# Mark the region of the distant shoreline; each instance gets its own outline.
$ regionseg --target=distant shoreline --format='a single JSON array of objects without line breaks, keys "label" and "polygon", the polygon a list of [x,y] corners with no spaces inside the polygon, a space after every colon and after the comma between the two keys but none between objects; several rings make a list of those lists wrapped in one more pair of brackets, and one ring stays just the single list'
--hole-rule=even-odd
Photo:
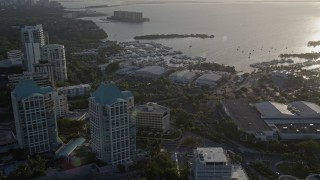
[{"label": "distant shoreline", "polygon": [[100,8],[111,7],[108,5],[95,5],[93,6],[88,6],[84,8]]},{"label": "distant shoreline", "polygon": [[147,35],[139,36],[135,36],[134,39],[139,40],[150,39],[154,40],[155,39],[163,39],[180,38],[200,38],[205,39],[210,38],[214,38],[214,35],[200,34],[154,34],[152,35]]}]

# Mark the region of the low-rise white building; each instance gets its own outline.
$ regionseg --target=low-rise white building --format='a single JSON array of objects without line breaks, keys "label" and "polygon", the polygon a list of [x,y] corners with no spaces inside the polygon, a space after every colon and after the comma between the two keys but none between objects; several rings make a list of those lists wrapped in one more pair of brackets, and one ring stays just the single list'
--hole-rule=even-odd
[{"label": "low-rise white building", "polygon": [[177,71],[171,74],[170,73],[169,79],[174,82],[179,83],[191,83],[194,79],[196,75],[195,73],[189,70],[184,70],[180,71]]},{"label": "low-rise white building", "polygon": [[70,86],[58,88],[58,91],[61,92],[67,96],[67,97],[72,98],[84,96],[89,95],[91,88],[90,84],[82,84],[78,85]]},{"label": "low-rise white building", "polygon": [[159,105],[156,103],[146,103],[148,104],[135,106],[135,108],[133,112],[133,117],[136,121],[136,124],[137,128],[148,128],[158,130],[165,132],[170,129],[170,109],[166,107]]}]

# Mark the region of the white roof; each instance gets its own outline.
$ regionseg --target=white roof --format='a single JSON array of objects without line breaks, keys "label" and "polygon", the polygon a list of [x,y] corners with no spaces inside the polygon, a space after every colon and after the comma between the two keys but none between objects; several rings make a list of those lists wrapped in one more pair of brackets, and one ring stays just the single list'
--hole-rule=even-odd
[{"label": "white roof", "polygon": [[[201,162],[226,162],[228,161],[227,158],[225,151],[220,147],[208,147],[206,148],[198,148],[195,150],[198,155],[199,158]],[[202,158],[203,156],[203,160]]]},{"label": "white roof", "polygon": [[255,106],[260,113],[262,117],[269,117],[286,116],[293,116],[294,114],[288,110],[288,106],[284,104],[273,102],[263,102],[255,104]]},{"label": "white roof", "polygon": [[319,115],[320,111],[320,107],[316,104],[311,102],[300,101],[296,101],[289,104],[290,105],[297,109],[300,115],[304,116]]},{"label": "white roof", "polygon": [[167,70],[166,68],[159,66],[146,66],[136,71],[137,72],[144,72],[157,75],[161,75],[165,73]]},{"label": "white roof", "polygon": [[188,70],[183,70],[181,71],[177,71],[171,74],[169,77],[176,80],[190,80],[194,78],[196,74],[195,73]]}]

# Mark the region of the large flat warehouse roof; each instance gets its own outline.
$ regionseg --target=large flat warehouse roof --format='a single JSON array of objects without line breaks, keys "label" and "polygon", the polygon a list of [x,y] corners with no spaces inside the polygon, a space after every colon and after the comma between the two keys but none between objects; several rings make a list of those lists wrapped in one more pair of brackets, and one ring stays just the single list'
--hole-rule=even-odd
[{"label": "large flat warehouse roof", "polygon": [[231,117],[237,125],[242,131],[256,133],[261,133],[264,131],[270,131],[272,130],[259,115],[257,111],[252,107],[246,99],[234,99],[232,100],[223,100],[222,103],[224,107],[228,112]]}]

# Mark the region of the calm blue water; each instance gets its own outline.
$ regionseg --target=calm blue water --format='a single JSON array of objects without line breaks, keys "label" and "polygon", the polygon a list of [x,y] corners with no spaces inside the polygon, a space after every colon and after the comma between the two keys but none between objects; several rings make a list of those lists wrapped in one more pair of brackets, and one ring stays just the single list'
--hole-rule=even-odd
[{"label": "calm blue water", "polygon": [[[219,3],[191,1],[188,2],[184,1],[128,1],[130,0],[114,1],[66,2],[62,2],[65,7],[84,7],[90,5],[113,4],[121,4],[119,6],[104,8],[98,8],[94,10],[112,15],[114,10],[142,11],[144,16],[150,18],[150,22],[146,22],[141,24],[134,24],[118,22],[106,23],[96,23],[108,33],[110,40],[125,41],[133,40],[136,35],[177,33],[182,34],[199,33],[212,34],[216,36],[214,39],[194,39],[190,38],[184,39],[162,40],[156,41],[172,47],[176,50],[182,50],[186,55],[207,57],[209,61],[235,66],[237,70],[250,71],[249,65],[252,63],[271,60],[275,58],[281,53],[299,53],[317,51],[320,49],[307,47],[307,42],[311,40],[320,40],[320,3],[314,2],[271,2],[267,3],[255,2],[234,2],[228,1],[223,3]],[[99,18],[86,18],[96,22],[100,22]]]}]

